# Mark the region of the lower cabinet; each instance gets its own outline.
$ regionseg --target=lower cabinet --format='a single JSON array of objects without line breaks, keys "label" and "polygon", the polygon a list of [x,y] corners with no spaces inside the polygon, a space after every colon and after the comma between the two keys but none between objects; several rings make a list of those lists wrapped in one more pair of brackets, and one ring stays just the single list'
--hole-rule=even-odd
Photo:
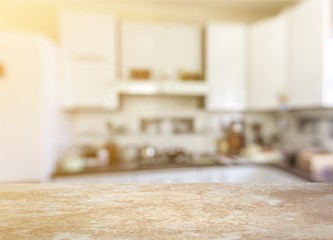
[{"label": "lower cabinet", "polygon": [[202,182],[215,183],[220,183],[225,181],[225,168],[223,167],[209,167],[208,168],[204,168],[198,169],[198,172],[199,170],[202,181]]},{"label": "lower cabinet", "polygon": [[99,182],[98,175],[92,175],[88,174],[90,175],[75,176],[57,177],[53,179],[53,182],[58,183],[97,183]]},{"label": "lower cabinet", "polygon": [[304,180],[295,176],[277,169],[265,166],[247,165],[249,166],[232,166],[210,167],[187,168],[177,169],[151,170],[124,172],[94,174],[78,176],[58,177],[54,179],[54,182],[63,183],[129,183],[150,184],[173,183],[293,183],[304,182]]},{"label": "lower cabinet", "polygon": [[203,182],[203,181],[202,177],[200,173],[201,172],[196,169],[175,169],[170,170],[163,170],[145,171],[141,171],[137,173],[137,177],[136,182],[139,183],[190,183]]},{"label": "lower cabinet", "polygon": [[99,175],[98,180],[99,183],[132,183],[136,182],[136,174],[133,172],[128,172],[130,173],[124,172],[119,172],[121,173],[103,174]]},{"label": "lower cabinet", "polygon": [[295,183],[306,182],[302,179],[289,173],[285,172],[281,170],[266,166],[258,166],[253,165],[249,166],[228,166],[224,172],[224,182],[227,183]]}]

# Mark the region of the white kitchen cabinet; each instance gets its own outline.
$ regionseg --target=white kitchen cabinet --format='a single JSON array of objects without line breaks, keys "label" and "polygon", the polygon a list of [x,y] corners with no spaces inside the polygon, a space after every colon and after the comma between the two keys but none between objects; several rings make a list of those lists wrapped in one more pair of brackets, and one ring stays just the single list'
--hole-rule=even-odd
[{"label": "white kitchen cabinet", "polygon": [[151,78],[157,80],[161,79],[178,80],[178,71],[182,70],[202,73],[202,41],[202,32],[200,26],[192,24],[170,23],[135,22],[126,21],[122,23],[121,32],[121,36],[122,42],[121,46],[122,64],[122,78],[126,79],[130,78],[130,73],[132,69],[147,69],[151,71]]},{"label": "white kitchen cabinet", "polygon": [[115,35],[115,30],[116,26],[114,17],[112,15],[94,14],[75,12],[62,12],[60,19],[60,38],[63,48],[72,50],[75,53],[79,55],[103,58],[114,62],[115,58],[115,46],[116,42]]},{"label": "white kitchen cabinet", "polygon": [[98,176],[98,182],[101,183],[135,183],[136,181],[136,173],[134,172],[113,172],[115,173],[102,174]]},{"label": "white kitchen cabinet", "polygon": [[224,182],[227,183],[266,183],[301,183],[306,181],[300,178],[289,173],[287,173],[281,170],[270,167],[262,166],[228,166],[230,167],[225,167],[224,172]]},{"label": "white kitchen cabinet", "polygon": [[108,64],[94,61],[89,61],[77,59],[73,59],[68,53],[64,58],[63,66],[64,88],[64,107],[68,109],[75,108],[90,108],[98,107],[96,108],[117,109],[119,104],[118,94],[116,90],[115,83],[111,81],[113,78],[105,74],[108,68]]},{"label": "white kitchen cabinet", "polygon": [[221,183],[225,182],[225,167],[209,167],[205,168],[200,168],[198,169],[200,176],[200,178],[202,182],[213,183]]},{"label": "white kitchen cabinet", "polygon": [[164,60],[163,67],[162,71],[165,71],[167,75],[172,79],[179,79],[179,71],[196,72],[203,76],[202,61],[203,57],[202,44],[202,30],[200,26],[196,24],[170,23],[164,25],[165,31],[164,46],[162,54]]},{"label": "white kitchen cabinet", "polygon": [[288,17],[286,13],[254,23],[250,26],[249,41],[249,69],[250,69],[248,86],[249,94],[249,109],[254,110],[271,110],[278,109],[279,101],[280,96],[286,95],[287,82],[288,78],[288,28]]},{"label": "white kitchen cabinet", "polygon": [[199,171],[196,170],[198,169],[168,169],[166,170],[157,170],[141,171],[137,172],[137,183],[189,183],[202,182],[202,180]]},{"label": "white kitchen cabinet", "polygon": [[232,23],[212,22],[207,25],[206,30],[206,80],[208,85],[207,108],[209,110],[215,111],[224,110],[241,110],[245,108],[246,98],[246,70],[247,26],[244,24]]},{"label": "white kitchen cabinet", "polygon": [[84,176],[85,175],[81,176],[76,176],[62,177],[58,177],[54,179],[54,182],[57,183],[99,183],[99,179],[97,175],[90,175]]},{"label": "white kitchen cabinet", "polygon": [[121,23],[121,53],[122,65],[121,78],[125,79],[130,78],[130,73],[132,69],[149,69],[151,72],[152,78],[157,78],[160,76],[161,72],[160,72],[163,65],[164,57],[162,54],[162,50],[165,46],[163,45],[164,41],[165,34],[164,30],[160,25],[160,24],[148,22],[127,22],[125,21]]},{"label": "white kitchen cabinet", "polygon": [[0,77],[0,181],[13,182],[36,182],[45,181],[53,170],[57,156],[57,149],[62,132],[61,125],[61,114],[58,110],[59,105],[58,90],[58,67],[59,63],[58,50],[52,42],[43,36],[34,34],[12,33],[0,32],[0,63],[3,69],[3,73]]},{"label": "white kitchen cabinet", "polygon": [[63,96],[64,100],[63,104],[65,108],[89,108],[93,107],[111,109],[115,109],[119,106],[117,93],[114,86],[116,78],[116,29],[115,20],[113,16],[81,13],[74,13],[66,12],[61,15],[60,22],[61,43],[63,62],[62,70],[63,74]]},{"label": "white kitchen cabinet", "polygon": [[332,58],[330,55],[332,54],[332,1],[324,0],[306,0],[295,6],[290,12],[290,74],[289,95],[291,107],[310,107],[333,106],[333,102],[332,93],[333,89]]}]

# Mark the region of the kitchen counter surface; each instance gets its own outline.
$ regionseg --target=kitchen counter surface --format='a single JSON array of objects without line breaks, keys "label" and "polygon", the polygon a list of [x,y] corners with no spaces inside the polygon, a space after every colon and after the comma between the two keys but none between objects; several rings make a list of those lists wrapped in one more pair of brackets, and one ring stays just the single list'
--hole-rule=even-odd
[{"label": "kitchen counter surface", "polygon": [[210,167],[222,167],[240,165],[252,165],[267,166],[279,169],[301,178],[309,182],[322,182],[322,180],[314,177],[311,173],[283,164],[258,164],[247,162],[249,163],[242,163],[228,164],[226,165],[217,163],[205,164],[175,164],[153,165],[140,166],[133,164],[120,164],[107,166],[103,167],[87,168],[80,172],[73,173],[60,171],[55,172],[51,177],[54,178],[82,176],[84,175],[101,174],[119,172],[130,172],[146,170],[160,170],[171,169],[192,168],[196,168],[201,167],[199,168]]},{"label": "kitchen counter surface", "polygon": [[333,233],[333,184],[312,183],[310,184],[282,185],[236,185],[214,184],[176,184],[154,185],[65,185],[43,184],[0,184],[0,239],[151,239],[332,239]]}]

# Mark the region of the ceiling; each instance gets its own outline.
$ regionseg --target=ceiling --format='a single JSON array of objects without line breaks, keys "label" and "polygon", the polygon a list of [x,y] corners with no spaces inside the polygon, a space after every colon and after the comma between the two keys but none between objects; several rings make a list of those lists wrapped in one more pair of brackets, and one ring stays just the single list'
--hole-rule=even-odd
[{"label": "ceiling", "polygon": [[300,1],[301,0],[0,0],[0,29],[7,29],[11,30],[40,32],[45,34],[57,41],[59,37],[58,34],[58,24],[59,14],[63,11],[82,11],[86,12],[111,14],[122,20],[138,20],[161,21],[174,21],[202,23],[210,21],[224,21],[247,22],[252,22],[269,17],[278,13],[284,8],[288,7]]},{"label": "ceiling", "polygon": [[295,3],[302,0],[0,0],[0,3],[3,2],[19,4],[27,4],[58,5],[93,4],[102,4],[106,5],[119,4],[130,4],[128,3],[139,4],[164,5],[166,6],[189,7],[217,8],[221,10],[228,11],[226,10],[235,11],[250,11],[254,12],[263,11],[278,11]]}]

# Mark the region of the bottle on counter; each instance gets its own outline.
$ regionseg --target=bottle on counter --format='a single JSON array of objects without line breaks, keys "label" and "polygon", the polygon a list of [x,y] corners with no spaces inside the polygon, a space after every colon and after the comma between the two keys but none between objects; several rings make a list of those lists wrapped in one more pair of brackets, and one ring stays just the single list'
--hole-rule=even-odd
[{"label": "bottle on counter", "polygon": [[229,153],[229,144],[227,134],[227,128],[223,126],[220,128],[222,129],[222,133],[220,137],[216,139],[216,153],[219,155],[225,156],[226,155]]},{"label": "bottle on counter", "polygon": [[119,163],[120,159],[118,147],[114,142],[110,141],[109,142],[105,144],[104,149],[106,150],[108,157],[108,164],[110,165]]},{"label": "bottle on counter", "polygon": [[241,149],[245,147],[244,125],[244,123],[242,120],[238,119],[239,120],[232,121],[229,127],[228,132],[228,136],[229,154],[232,155],[239,155],[241,151]]},{"label": "bottle on counter", "polygon": [[253,136],[254,136],[253,143],[258,145],[260,146],[264,146],[265,144],[265,143],[262,132],[262,126],[261,124],[256,122],[257,123],[253,123],[251,127],[252,128]]}]

